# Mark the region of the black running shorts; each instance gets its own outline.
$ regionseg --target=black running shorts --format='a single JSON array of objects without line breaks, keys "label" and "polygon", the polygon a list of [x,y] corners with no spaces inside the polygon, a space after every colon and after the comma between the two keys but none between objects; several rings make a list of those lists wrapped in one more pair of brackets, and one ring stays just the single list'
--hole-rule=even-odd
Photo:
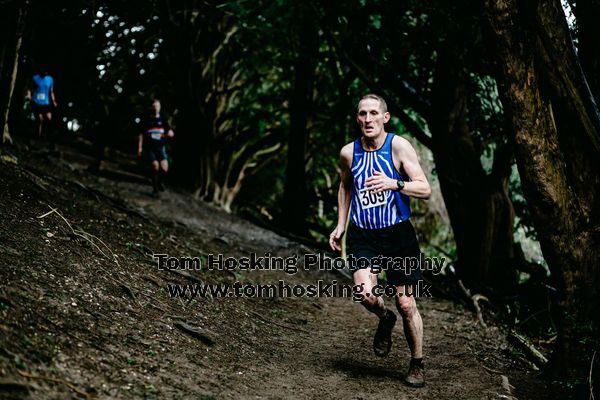
[{"label": "black running shorts", "polygon": [[51,105],[42,105],[35,103],[37,102],[32,101],[31,104],[31,108],[34,115],[36,116],[40,114],[45,114],[50,113],[54,110],[53,109]]},{"label": "black running shorts", "polygon": [[[391,285],[404,285],[417,284],[422,278],[422,273],[419,262],[421,254],[414,228],[409,219],[398,224],[378,229],[363,229],[352,223],[349,224],[346,241],[348,255],[352,255],[355,259],[362,258],[370,260],[378,256],[393,258],[398,266],[398,261],[406,258],[411,258],[411,268],[393,268],[389,262],[386,271],[387,283]],[[371,263],[357,263],[356,268],[371,268]],[[355,268],[352,272],[357,272]]]},{"label": "black running shorts", "polygon": [[[151,162],[157,161],[159,162],[163,160],[167,160],[166,146],[161,142],[155,143],[152,141],[145,147],[145,151],[147,159]],[[147,140],[152,140],[151,138]]]}]

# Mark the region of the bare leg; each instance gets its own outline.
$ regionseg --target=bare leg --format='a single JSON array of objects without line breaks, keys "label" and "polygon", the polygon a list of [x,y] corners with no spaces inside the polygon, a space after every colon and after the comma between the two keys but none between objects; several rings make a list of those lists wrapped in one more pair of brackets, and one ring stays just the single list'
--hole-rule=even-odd
[{"label": "bare leg", "polygon": [[158,187],[160,191],[164,191],[163,181],[168,171],[169,166],[168,161],[167,159],[164,159],[160,161],[160,170],[158,173]]},{"label": "bare leg", "polygon": [[42,135],[42,130],[44,119],[44,115],[40,113],[36,116],[37,128],[38,137],[41,137]]},{"label": "bare leg", "polygon": [[160,168],[163,172],[165,175],[168,171],[169,165],[168,163],[168,160],[164,159],[160,161]]},{"label": "bare leg", "polygon": [[156,195],[158,192],[158,183],[159,175],[160,171],[159,162],[155,160],[156,161],[152,161],[152,177],[153,191]]},{"label": "bare leg", "polygon": [[369,269],[362,269],[355,272],[353,276],[355,285],[363,285],[363,299],[361,303],[367,310],[375,314],[380,318],[385,315],[386,311],[383,298],[375,296],[371,293],[373,287],[377,280],[376,275],[371,273]]},{"label": "bare leg", "polygon": [[[422,358],[423,332],[423,326],[422,319],[416,305],[416,301],[414,296],[404,296],[396,295],[396,306],[403,320],[404,333],[406,338],[413,358]],[[396,287],[399,294],[402,293],[411,293],[406,291],[406,286],[401,285]]]},{"label": "bare leg", "polygon": [[384,299],[380,296],[375,296],[372,291],[373,287],[377,281],[377,276],[368,269],[362,269],[354,272],[354,278],[355,284],[363,286],[363,298],[361,302],[366,309],[378,316],[379,320],[377,328],[373,340],[373,349],[376,356],[383,357],[388,355],[392,346],[392,332],[397,320],[396,315],[391,311],[385,308]]},{"label": "bare leg", "polygon": [[40,128],[40,136],[43,132],[47,138],[48,136],[48,131],[50,123],[52,119],[52,113],[48,112],[44,114],[43,113],[42,122]]}]

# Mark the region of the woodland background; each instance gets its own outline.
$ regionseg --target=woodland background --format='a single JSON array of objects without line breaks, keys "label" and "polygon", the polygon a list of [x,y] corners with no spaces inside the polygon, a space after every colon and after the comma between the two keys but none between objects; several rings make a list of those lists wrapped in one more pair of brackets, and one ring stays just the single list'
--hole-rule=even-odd
[{"label": "woodland background", "polygon": [[171,184],[206,201],[302,241],[322,246],[337,218],[338,159],[341,146],[357,136],[354,113],[357,100],[368,91],[385,97],[393,117],[388,129],[412,141],[437,192],[430,202],[412,202],[423,248],[428,255],[444,255],[453,261],[445,273],[461,280],[472,293],[484,293],[492,302],[485,305],[499,320],[533,337],[552,343],[553,351],[545,372],[576,385],[586,384],[592,356],[598,348],[600,265],[600,115],[597,104],[600,94],[600,2],[596,0],[541,0],[375,1],[297,2],[288,0],[215,2],[207,1],[1,1],[0,102],[4,147],[31,134],[32,117],[24,96],[33,73],[46,68],[54,78],[58,103],[56,127],[62,140],[85,140],[94,144],[98,154],[117,151],[134,155],[139,119],[147,112],[151,98],[159,98],[177,134],[169,146],[172,159]]}]

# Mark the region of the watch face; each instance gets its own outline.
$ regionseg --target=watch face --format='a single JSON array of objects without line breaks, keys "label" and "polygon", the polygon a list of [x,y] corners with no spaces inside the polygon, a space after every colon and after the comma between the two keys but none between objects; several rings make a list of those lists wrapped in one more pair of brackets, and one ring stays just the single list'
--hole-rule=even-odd
[{"label": "watch face", "polygon": [[399,189],[403,189],[404,185],[404,181],[398,180],[397,181],[397,185]]}]

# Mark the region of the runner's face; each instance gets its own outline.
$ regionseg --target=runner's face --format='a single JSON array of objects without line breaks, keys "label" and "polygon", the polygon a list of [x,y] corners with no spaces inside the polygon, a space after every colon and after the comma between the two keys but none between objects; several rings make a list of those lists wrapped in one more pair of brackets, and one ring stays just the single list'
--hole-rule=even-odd
[{"label": "runner's face", "polygon": [[371,138],[376,137],[384,131],[384,124],[388,122],[390,117],[389,111],[384,113],[381,109],[379,100],[373,99],[364,99],[359,104],[357,116],[357,120],[363,136]]},{"label": "runner's face", "polygon": [[161,106],[159,102],[153,102],[152,105],[152,111],[155,113],[159,113],[161,109]]}]

